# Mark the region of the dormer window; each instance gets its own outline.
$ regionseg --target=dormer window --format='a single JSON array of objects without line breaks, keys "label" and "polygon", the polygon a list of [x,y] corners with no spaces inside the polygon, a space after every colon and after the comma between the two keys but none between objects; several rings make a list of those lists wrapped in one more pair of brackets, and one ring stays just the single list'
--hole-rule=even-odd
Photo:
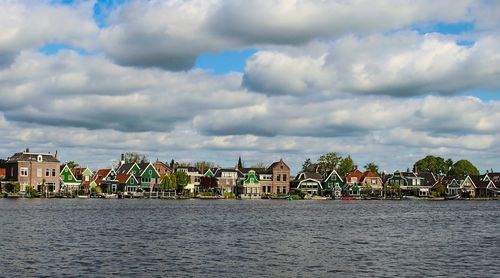
[{"label": "dormer window", "polygon": [[38,155],[37,158],[37,162],[42,162],[43,160],[43,156],[42,155]]}]

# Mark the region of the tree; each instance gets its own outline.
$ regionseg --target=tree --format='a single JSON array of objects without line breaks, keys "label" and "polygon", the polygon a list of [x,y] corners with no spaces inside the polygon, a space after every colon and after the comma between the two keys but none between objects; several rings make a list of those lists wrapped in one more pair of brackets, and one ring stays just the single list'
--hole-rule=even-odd
[{"label": "tree", "polygon": [[447,163],[444,158],[440,157],[436,157],[431,155],[427,155],[425,158],[421,159],[416,162],[415,163],[413,167],[415,171],[422,172],[431,172],[435,174],[436,175],[448,173],[449,167]]},{"label": "tree", "polygon": [[19,182],[10,182],[5,185],[5,191],[11,193],[18,193],[20,190],[20,186]]},{"label": "tree", "polygon": [[76,162],[74,161],[70,161],[66,163],[67,166],[71,169],[72,169],[79,166],[80,165]]},{"label": "tree", "polygon": [[348,173],[353,170],[354,166],[354,163],[350,155],[349,155],[346,157],[341,159],[337,169],[338,174],[342,177],[346,175]]},{"label": "tree", "polygon": [[6,160],[2,159],[0,159],[0,168],[5,168]]},{"label": "tree", "polygon": [[190,181],[190,176],[188,175],[184,172],[176,172],[175,175],[171,175],[176,177],[176,188],[178,193],[181,193]]},{"label": "tree", "polygon": [[361,189],[361,194],[365,196],[371,196],[373,190],[372,189],[371,185],[369,184],[364,184]]},{"label": "tree", "polygon": [[262,169],[266,168],[266,164],[263,162],[258,162],[254,164],[251,167],[251,168],[256,169]]},{"label": "tree", "polygon": [[388,195],[391,197],[399,197],[401,194],[401,189],[400,185],[394,182],[390,182],[385,188],[386,193],[385,194],[387,197]]},{"label": "tree", "polygon": [[216,165],[212,162],[204,161],[197,161],[194,165],[195,169],[196,167],[198,171],[203,174],[209,169],[214,167]]},{"label": "tree", "polygon": [[431,191],[432,196],[436,197],[440,197],[444,195],[445,194],[445,190],[446,188],[444,184],[440,183],[439,183],[433,187]]},{"label": "tree", "polygon": [[302,165],[302,170],[303,172],[307,172],[309,167],[312,163],[310,158],[307,158]]},{"label": "tree", "polygon": [[126,154],[125,152],[124,159],[125,163],[145,163],[149,162],[149,161],[146,155],[135,152],[127,152]]},{"label": "tree", "polygon": [[448,173],[448,175],[453,176],[461,176],[476,175],[480,175],[479,171],[470,161],[466,160],[460,160],[453,164]]},{"label": "tree", "polygon": [[323,175],[324,175],[334,170],[336,170],[342,160],[342,158],[338,153],[334,152],[331,152],[320,156],[318,160],[318,172]]},{"label": "tree", "polygon": [[205,192],[214,191],[214,189],[216,189],[218,185],[218,181],[217,178],[213,177],[204,177],[204,176],[200,178],[200,186],[201,190]]},{"label": "tree", "polygon": [[176,189],[175,180],[175,175],[171,175],[167,176],[164,176],[161,181],[160,186],[163,192],[164,191],[175,191]]},{"label": "tree", "polygon": [[365,170],[370,171],[374,173],[377,173],[378,175],[379,170],[379,166],[374,162],[370,162],[368,163],[364,166],[364,168]]}]

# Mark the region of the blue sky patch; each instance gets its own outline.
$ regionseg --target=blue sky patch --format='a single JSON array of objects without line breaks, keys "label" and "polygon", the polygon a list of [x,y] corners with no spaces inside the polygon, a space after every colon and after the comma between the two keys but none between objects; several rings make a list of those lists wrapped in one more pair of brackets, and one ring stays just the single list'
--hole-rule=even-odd
[{"label": "blue sky patch", "polygon": [[251,47],[250,49],[247,49],[239,51],[226,51],[219,53],[206,53],[199,56],[194,67],[211,71],[215,74],[224,74],[230,72],[243,72],[247,59],[249,58],[259,50]]},{"label": "blue sky patch", "polygon": [[59,51],[64,50],[71,50],[75,51],[81,55],[90,55],[91,53],[84,49],[73,47],[71,45],[58,43],[49,43],[51,44],[47,44],[42,47],[38,49],[41,53],[48,55],[54,55],[58,53]]}]

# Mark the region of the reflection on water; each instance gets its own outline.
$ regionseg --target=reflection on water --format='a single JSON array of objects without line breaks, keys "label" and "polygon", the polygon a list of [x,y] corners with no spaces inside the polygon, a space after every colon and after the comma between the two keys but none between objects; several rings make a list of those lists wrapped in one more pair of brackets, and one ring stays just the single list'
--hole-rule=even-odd
[{"label": "reflection on water", "polygon": [[1,250],[0,260],[1,276],[156,276],[201,276],[205,277],[238,276],[306,276],[310,277],[393,276],[458,276],[471,277],[500,275],[500,202],[458,201],[444,202],[410,201],[406,202],[362,201],[224,201],[189,200],[185,201],[143,200],[43,200],[5,200],[0,200]]}]

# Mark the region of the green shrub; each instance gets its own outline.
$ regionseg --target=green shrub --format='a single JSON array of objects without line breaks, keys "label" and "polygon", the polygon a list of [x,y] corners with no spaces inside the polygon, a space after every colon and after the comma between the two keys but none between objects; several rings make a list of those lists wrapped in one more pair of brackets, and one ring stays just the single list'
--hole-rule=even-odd
[{"label": "green shrub", "polygon": [[200,192],[199,195],[205,197],[210,196],[214,196],[216,195],[212,192]]},{"label": "green shrub", "polygon": [[27,186],[29,187],[26,187],[26,194],[31,197],[40,197],[40,196],[39,192],[32,187],[31,186]]},{"label": "green shrub", "polygon": [[304,198],[301,198],[301,196],[295,194],[294,195],[290,195],[290,198],[293,200],[300,200]]},{"label": "green shrub", "polygon": [[236,198],[235,194],[231,192],[225,192],[223,196],[224,196],[225,199],[232,199]]},{"label": "green shrub", "polygon": [[295,195],[299,197],[300,199],[304,199],[304,198],[307,194],[307,193],[299,189],[293,189],[289,191],[290,196],[291,195]]}]

